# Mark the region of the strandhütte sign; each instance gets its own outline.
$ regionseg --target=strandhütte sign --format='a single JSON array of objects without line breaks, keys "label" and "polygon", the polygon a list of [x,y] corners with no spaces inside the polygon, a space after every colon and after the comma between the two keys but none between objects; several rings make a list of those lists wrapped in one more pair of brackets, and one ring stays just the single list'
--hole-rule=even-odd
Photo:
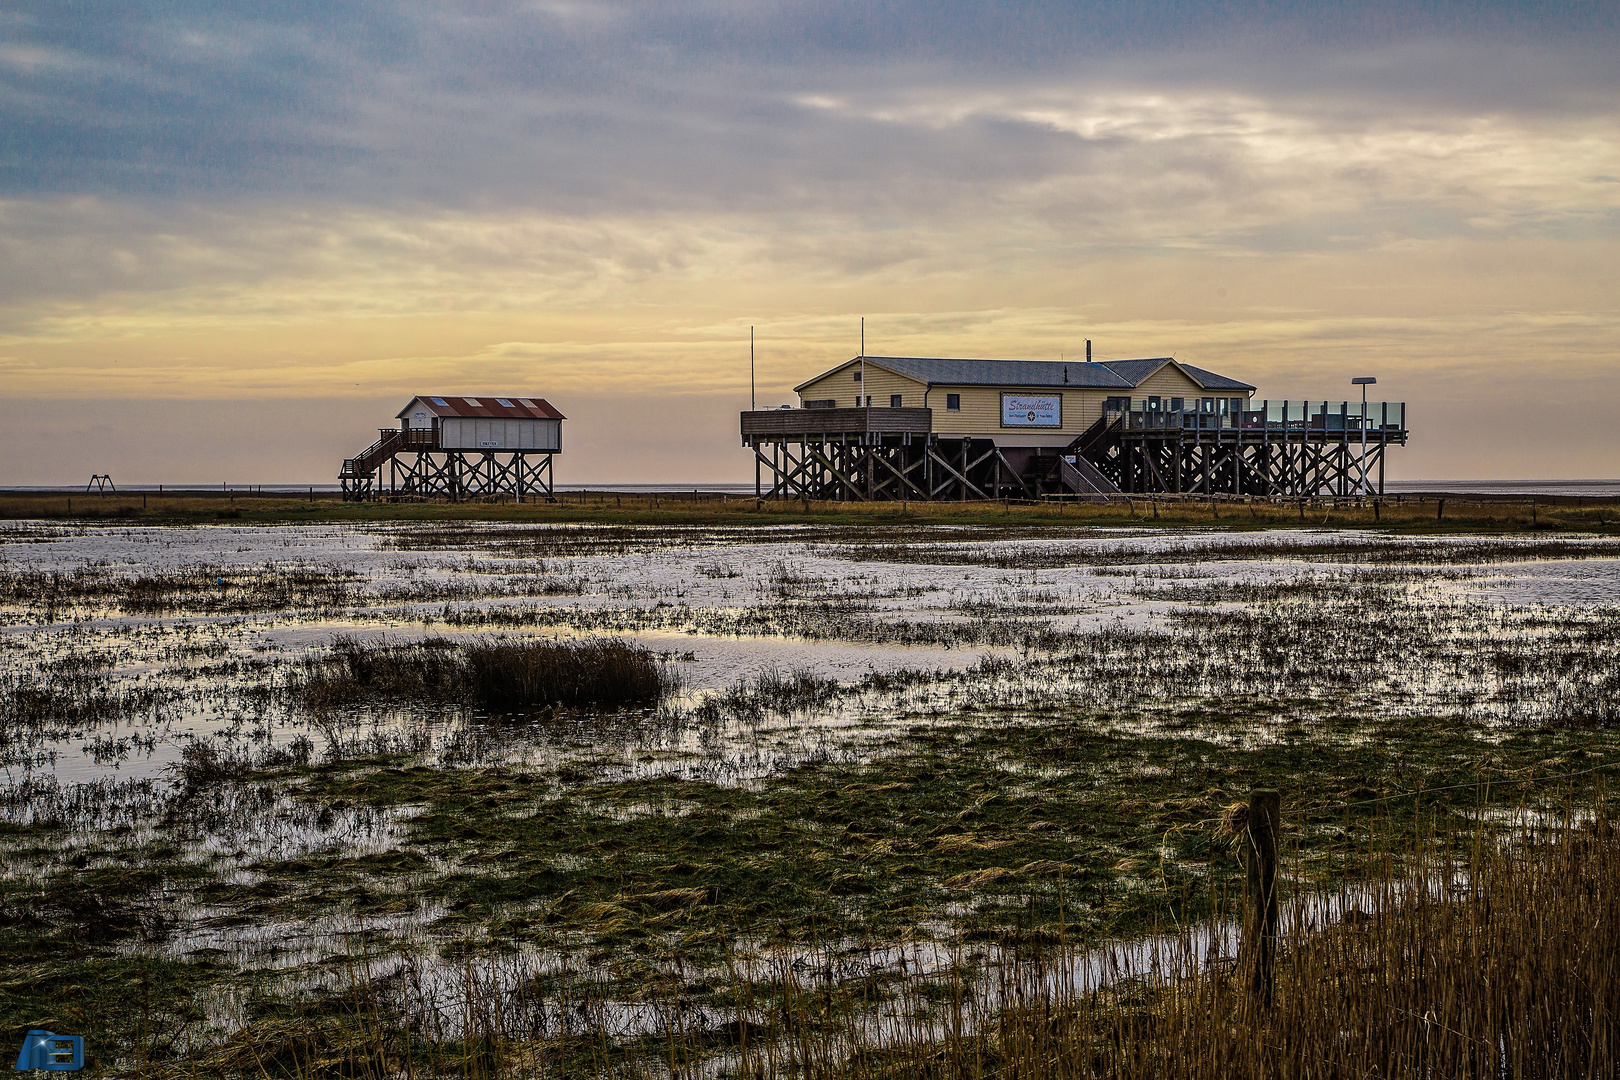
[{"label": "strandh\u00fctte sign", "polygon": [[1002,393],[1001,398],[1001,426],[1006,427],[1047,427],[1058,428],[1062,426],[1062,394],[1033,396]]}]

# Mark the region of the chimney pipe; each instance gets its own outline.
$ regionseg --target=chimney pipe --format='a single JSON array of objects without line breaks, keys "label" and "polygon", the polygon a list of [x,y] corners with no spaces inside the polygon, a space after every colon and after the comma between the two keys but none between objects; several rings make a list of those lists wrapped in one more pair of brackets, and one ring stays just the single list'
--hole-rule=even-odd
[{"label": "chimney pipe", "polygon": [[1092,343],[1090,339],[1086,339],[1086,363],[1092,363]]}]

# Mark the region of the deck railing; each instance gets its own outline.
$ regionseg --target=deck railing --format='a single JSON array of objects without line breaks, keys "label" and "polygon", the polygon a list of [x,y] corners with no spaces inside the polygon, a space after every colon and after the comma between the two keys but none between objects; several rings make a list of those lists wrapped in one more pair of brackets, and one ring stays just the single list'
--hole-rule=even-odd
[{"label": "deck railing", "polygon": [[810,435],[817,436],[864,434],[928,434],[932,429],[932,409],[916,407],[861,407],[857,408],[834,408],[755,410],[741,412],[741,433],[743,438]]},{"label": "deck railing", "polygon": [[1396,434],[1405,432],[1405,402],[1317,401],[1243,402],[1249,408],[1233,408],[1237,399],[1190,399],[1182,409],[1170,409],[1167,404],[1154,409],[1152,399],[1130,402],[1129,410],[1113,408],[1109,412],[1123,417],[1127,431],[1180,430],[1242,430],[1286,432],[1362,433]]}]

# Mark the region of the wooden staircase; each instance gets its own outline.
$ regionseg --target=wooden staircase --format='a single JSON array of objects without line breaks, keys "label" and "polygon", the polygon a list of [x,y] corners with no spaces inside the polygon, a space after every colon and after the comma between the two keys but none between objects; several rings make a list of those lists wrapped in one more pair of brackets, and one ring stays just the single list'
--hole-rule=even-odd
[{"label": "wooden staircase", "polygon": [[1064,451],[1063,455],[1078,454],[1094,462],[1105,456],[1108,450],[1120,445],[1125,415],[1116,413],[1112,419],[1106,411],[1097,421],[1073,440]]},{"label": "wooden staircase", "polygon": [[370,478],[376,471],[378,467],[403,449],[404,438],[401,429],[379,429],[379,439],[353,458],[344,459],[339,476],[339,480],[358,480]]},{"label": "wooden staircase", "polygon": [[1096,466],[1083,455],[1076,454],[1071,457],[1062,455],[1058,459],[1058,476],[1065,487],[1075,494],[1101,500],[1122,496],[1119,488],[1098,470]]},{"label": "wooden staircase", "polygon": [[1120,489],[1098,468],[1098,462],[1105,460],[1109,451],[1120,444],[1124,420],[1122,414],[1105,414],[1058,453],[1053,464],[1047,467],[1045,477],[1051,484],[1073,494],[1101,501],[1121,495]]},{"label": "wooden staircase", "polygon": [[1030,458],[1020,479],[1028,491],[1054,495],[1073,494],[1095,501],[1104,501],[1121,495],[1120,489],[1092,462],[1067,447],[1052,453],[1036,453]]}]

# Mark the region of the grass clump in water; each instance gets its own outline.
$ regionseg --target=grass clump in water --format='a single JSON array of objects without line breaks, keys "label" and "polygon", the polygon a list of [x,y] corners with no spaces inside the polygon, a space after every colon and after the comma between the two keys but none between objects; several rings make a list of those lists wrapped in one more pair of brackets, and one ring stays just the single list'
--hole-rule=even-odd
[{"label": "grass clump in water", "polygon": [[462,644],[438,637],[410,643],[369,643],[346,637],[335,640],[329,657],[310,663],[299,693],[306,705],[319,708],[392,701],[455,702],[500,710],[555,706],[621,709],[655,705],[675,684],[675,679],[646,648],[616,638],[567,642],[500,639],[482,639]]},{"label": "grass clump in water", "polygon": [[511,708],[554,704],[619,708],[656,704],[674,680],[647,649],[615,638],[565,643],[486,641],[463,648],[462,655],[472,698],[484,706]]}]

